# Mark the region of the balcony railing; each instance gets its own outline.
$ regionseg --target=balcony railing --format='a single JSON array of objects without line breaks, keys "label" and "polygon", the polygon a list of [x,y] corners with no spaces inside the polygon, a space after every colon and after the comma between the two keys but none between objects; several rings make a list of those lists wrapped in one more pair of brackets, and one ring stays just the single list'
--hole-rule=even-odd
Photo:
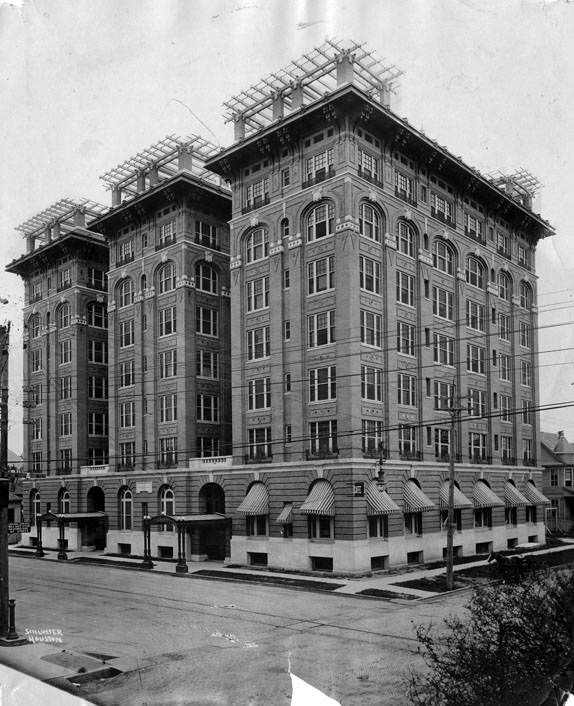
[{"label": "balcony railing", "polygon": [[268,453],[262,452],[264,453],[253,455],[247,454],[244,456],[244,460],[245,464],[255,464],[272,462],[273,456],[271,452],[266,452]]},{"label": "balcony railing", "polygon": [[309,450],[306,451],[306,456],[307,460],[329,459],[333,459],[338,458],[339,452],[340,450],[336,449],[332,451],[326,450],[318,450],[313,452]]},{"label": "balcony railing", "polygon": [[475,231],[469,230],[469,229],[465,227],[465,235],[471,238],[484,245],[486,244],[486,237],[479,233]]},{"label": "balcony railing", "polygon": [[411,451],[406,451],[406,450],[399,453],[400,460],[415,461],[422,461],[422,452],[413,450]]},{"label": "balcony railing", "polygon": [[176,236],[172,236],[168,238],[167,238],[160,242],[161,243],[156,244],[155,249],[156,252],[165,248],[177,242],[177,240]]},{"label": "balcony railing", "polygon": [[[451,454],[447,452],[435,455],[435,460],[440,462],[444,462],[448,463],[451,459]],[[454,454],[453,459],[455,463],[460,463],[462,460],[462,456],[459,454]]]},{"label": "balcony railing", "polygon": [[80,476],[92,476],[109,473],[109,465],[105,464],[99,465],[89,465],[80,467]]},{"label": "balcony railing", "polygon": [[452,216],[448,216],[441,211],[437,211],[435,208],[431,207],[431,215],[437,219],[445,223],[453,228],[456,228],[456,222]]},{"label": "balcony railing", "polygon": [[522,462],[524,466],[534,467],[537,466],[537,460],[534,458],[523,458],[523,462]]},{"label": "balcony railing", "polygon": [[503,456],[501,460],[502,464],[505,465],[515,466],[517,463],[517,459],[514,457],[507,456]]},{"label": "balcony railing", "polygon": [[259,196],[255,198],[251,201],[246,201],[242,208],[242,214],[248,213],[270,203],[270,198],[269,193],[265,193],[263,197]]},{"label": "balcony railing", "polygon": [[306,188],[313,185],[320,183],[333,176],[336,174],[335,170],[333,165],[329,165],[327,169],[323,168],[318,170],[313,174],[307,175],[307,179],[302,183],[302,188]]},{"label": "balcony railing", "polygon": [[198,457],[189,459],[189,470],[212,470],[215,468],[226,468],[232,466],[232,456],[214,456],[210,457]]},{"label": "balcony railing", "polygon": [[208,237],[204,237],[196,234],[194,240],[195,243],[199,245],[213,250],[220,251],[221,248],[217,241]]},{"label": "balcony railing", "polygon": [[474,453],[469,458],[469,462],[472,464],[492,464],[492,457],[488,456],[478,453]]},{"label": "balcony railing", "polygon": [[133,262],[135,258],[135,253],[132,252],[116,259],[116,266],[120,266]]},{"label": "balcony railing", "polygon": [[416,207],[417,205],[417,201],[416,197],[412,192],[408,192],[399,188],[395,187],[395,196],[408,203]]},{"label": "balcony railing", "polygon": [[374,174],[369,170],[367,170],[360,166],[359,165],[357,170],[358,176],[375,185],[381,188],[383,187],[383,183],[381,179],[378,178],[378,174]]},{"label": "balcony railing", "polygon": [[510,260],[511,258],[511,253],[506,249],[502,247],[497,247],[497,253]]},{"label": "balcony railing", "polygon": [[67,281],[65,282],[60,282],[57,287],[57,292],[63,291],[71,287],[71,281]]}]

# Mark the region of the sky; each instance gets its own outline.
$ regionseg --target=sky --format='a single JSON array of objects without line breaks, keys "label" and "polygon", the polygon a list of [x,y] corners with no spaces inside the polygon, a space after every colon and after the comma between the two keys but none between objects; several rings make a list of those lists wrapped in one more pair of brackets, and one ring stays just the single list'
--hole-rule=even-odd
[{"label": "sky", "polygon": [[571,244],[570,203],[574,187],[574,120],[574,2],[531,0],[121,0],[24,0],[0,5],[0,298],[9,302],[0,306],[0,323],[11,322],[9,448],[22,451],[22,326],[23,288],[19,278],[3,271],[6,264],[25,253],[25,244],[15,227],[63,197],[88,198],[110,206],[111,198],[99,176],[167,135],[199,134],[221,146],[232,144],[232,126],[224,123],[222,103],[331,37],[362,42],[385,64],[394,64],[404,71],[392,108],[410,123],[484,173],[525,168],[543,184],[534,208],[556,228],[556,235],[541,242],[538,249],[541,404],[564,407],[541,412],[541,429],[554,432],[560,429],[574,442],[574,249]]}]

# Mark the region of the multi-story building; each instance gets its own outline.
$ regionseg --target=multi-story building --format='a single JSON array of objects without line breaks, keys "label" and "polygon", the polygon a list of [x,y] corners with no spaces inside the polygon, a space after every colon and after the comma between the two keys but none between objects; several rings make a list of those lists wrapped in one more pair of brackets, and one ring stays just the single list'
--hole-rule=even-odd
[{"label": "multi-story building", "polygon": [[550,501],[551,505],[546,508],[546,523],[549,530],[559,534],[567,533],[571,535],[574,530],[574,445],[566,439],[563,430],[555,434],[541,431],[541,453],[540,464],[543,468],[543,491]]},{"label": "multi-story building", "polygon": [[531,210],[534,181],[526,172],[489,180],[392,112],[388,103],[398,69],[382,69],[362,47],[329,43],[227,102],[227,119],[235,125],[235,142],[206,164],[232,183],[233,211],[231,223],[233,432],[235,475],[241,474],[245,500],[236,497],[231,560],[310,569],[358,571],[442,557],[446,544],[445,520],[449,458],[456,460],[456,553],[473,554],[544,538],[538,455],[537,317],[534,260],[537,241],[553,232],[549,224]]}]

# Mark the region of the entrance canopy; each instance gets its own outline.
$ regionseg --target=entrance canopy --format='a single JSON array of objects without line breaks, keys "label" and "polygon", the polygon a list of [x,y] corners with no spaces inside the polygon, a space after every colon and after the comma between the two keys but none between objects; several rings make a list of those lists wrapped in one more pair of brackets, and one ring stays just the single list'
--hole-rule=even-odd
[{"label": "entrance canopy", "polygon": [[51,521],[76,522],[86,520],[102,519],[108,516],[103,511],[78,513],[55,513],[50,510],[39,517],[40,520],[45,521]]},{"label": "entrance canopy", "polygon": [[196,514],[172,516],[163,514],[152,517],[149,520],[149,524],[160,525],[164,524],[187,527],[199,525],[206,525],[229,520],[230,518],[225,515],[218,513],[211,514]]}]

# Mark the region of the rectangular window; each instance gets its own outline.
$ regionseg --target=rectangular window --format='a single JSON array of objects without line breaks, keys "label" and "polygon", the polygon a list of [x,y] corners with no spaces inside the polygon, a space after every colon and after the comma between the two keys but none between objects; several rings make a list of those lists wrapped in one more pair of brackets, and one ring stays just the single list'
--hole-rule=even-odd
[{"label": "rectangular window", "polygon": [[434,410],[440,410],[449,411],[453,403],[453,384],[435,380],[434,383]]},{"label": "rectangular window", "polygon": [[398,321],[397,324],[397,352],[410,356],[415,356],[415,326],[404,322]]},{"label": "rectangular window", "polygon": [[402,373],[398,373],[398,404],[409,406],[416,406],[416,378],[417,377]]},{"label": "rectangular window", "polygon": [[513,457],[513,437],[506,435],[500,435],[501,450],[501,454],[503,462],[508,461]]},{"label": "rectangular window", "polygon": [[521,403],[522,411],[522,423],[530,425],[533,423],[533,409],[532,400],[522,399]]},{"label": "rectangular window", "polygon": [[88,376],[88,397],[91,399],[107,399],[108,386],[107,383],[107,378],[99,376]]},{"label": "rectangular window", "polygon": [[124,467],[130,468],[134,467],[135,463],[135,441],[130,441],[128,442],[120,442],[119,446],[120,456],[120,465]]},{"label": "rectangular window", "polygon": [[435,458],[441,460],[448,460],[450,456],[450,429],[434,428],[434,435]]},{"label": "rectangular window", "polygon": [[361,368],[361,395],[362,399],[380,402],[383,402],[383,373],[382,369],[363,365]]},{"label": "rectangular window", "polygon": [[42,368],[42,349],[35,349],[31,351],[31,372],[39,372]]},{"label": "rectangular window", "polygon": [[454,211],[453,204],[449,201],[433,192],[431,192],[431,214],[439,219],[454,224]]},{"label": "rectangular window", "polygon": [[160,465],[168,467],[176,465],[178,460],[177,451],[177,437],[159,438],[159,461]]},{"label": "rectangular window", "polygon": [[287,443],[291,443],[292,441],[292,425],[290,424],[285,424],[284,427],[284,442]]},{"label": "rectangular window", "polygon": [[158,241],[158,245],[165,245],[170,243],[175,242],[176,226],[175,218],[159,226]]},{"label": "rectangular window", "polygon": [[248,409],[251,410],[270,409],[271,405],[271,388],[270,377],[256,379],[248,381]]},{"label": "rectangular window", "polygon": [[72,412],[66,412],[59,415],[59,436],[70,436],[72,433]]},{"label": "rectangular window", "polygon": [[108,360],[108,352],[107,341],[97,340],[88,340],[88,363],[107,364]]},{"label": "rectangular window", "polygon": [[36,418],[31,420],[30,424],[31,428],[31,437],[34,441],[42,439],[42,418]]},{"label": "rectangular window", "polygon": [[529,462],[533,460],[533,444],[532,439],[524,438],[522,439],[523,461],[525,462]]},{"label": "rectangular window", "polygon": [[70,473],[72,468],[72,448],[66,448],[64,449],[60,449],[59,454],[59,471],[62,473]]},{"label": "rectangular window", "polygon": [[254,311],[265,308],[269,306],[269,277],[267,276],[252,280],[247,283],[247,311]]},{"label": "rectangular window", "polygon": [[161,379],[177,376],[177,353],[176,349],[159,352],[159,374]]},{"label": "rectangular window", "polygon": [[506,354],[499,354],[498,358],[499,368],[499,376],[500,380],[507,381],[511,381],[512,370],[511,367],[511,357]]},{"label": "rectangular window", "polygon": [[220,455],[220,441],[218,438],[201,436],[197,438],[197,446],[199,453],[200,457],[216,457]]},{"label": "rectangular window", "polygon": [[159,422],[171,422],[177,420],[177,393],[169,393],[171,394],[159,395]]},{"label": "rectangular window", "polygon": [[134,345],[134,320],[129,318],[128,320],[124,320],[119,323],[119,344],[120,348],[127,347]]},{"label": "rectangular window", "polygon": [[474,432],[469,432],[469,457],[471,461],[480,462],[486,460],[486,434]]},{"label": "rectangular window", "polygon": [[485,348],[471,344],[467,344],[467,371],[481,374],[485,374],[486,369],[485,366]]},{"label": "rectangular window", "polygon": [[399,455],[403,458],[414,458],[416,455],[416,427],[409,425],[399,424],[398,430],[399,444]]},{"label": "rectangular window", "polygon": [[59,379],[59,399],[62,400],[71,398],[72,394],[72,376],[64,376]]},{"label": "rectangular window", "polygon": [[381,293],[381,263],[371,259],[360,255],[360,288],[366,291],[377,294]]},{"label": "rectangular window", "polygon": [[512,422],[511,413],[511,397],[506,395],[499,395],[500,405],[500,417],[501,421],[508,422]]},{"label": "rectangular window", "polygon": [[71,272],[70,268],[66,268],[59,272],[59,281],[58,288],[63,289],[67,288],[71,286]]},{"label": "rectangular window", "polygon": [[521,360],[521,383],[523,386],[532,387],[532,366],[530,362],[525,360]]},{"label": "rectangular window", "polygon": [[197,421],[216,423],[219,423],[219,398],[215,395],[197,394],[196,407]]},{"label": "rectangular window", "polygon": [[474,510],[474,528],[492,528],[492,508],[488,507],[489,508],[478,508]]},{"label": "rectangular window", "polygon": [[530,349],[532,346],[532,333],[530,325],[526,322],[522,321],[520,323],[520,344],[522,347]]},{"label": "rectangular window", "polygon": [[483,305],[471,300],[466,300],[466,323],[469,328],[482,332],[485,332],[485,309]]},{"label": "rectangular window", "polygon": [[130,428],[135,426],[135,401],[127,401],[119,403],[119,424],[120,428]]},{"label": "rectangular window", "polygon": [[484,417],[486,414],[486,392],[478,389],[468,389],[468,414],[472,417]]},{"label": "rectangular window", "polygon": [[309,370],[309,401],[313,402],[336,399],[336,366],[328,366],[330,367],[318,368]]},{"label": "rectangular window", "polygon": [[200,221],[195,221],[195,242],[203,246],[212,249],[218,249],[217,229],[215,225],[210,224]]},{"label": "rectangular window", "polygon": [[308,263],[308,294],[313,294],[329,290],[334,287],[334,255],[314,261]]},{"label": "rectangular window", "polygon": [[256,460],[272,457],[271,432],[271,427],[257,427],[248,429],[248,456],[250,460]]},{"label": "rectangular window", "polygon": [[338,452],[337,439],[337,420],[324,420],[326,421],[312,422],[309,425],[309,450],[312,455],[318,455]]},{"label": "rectangular window", "polygon": [[470,236],[474,238],[482,241],[483,237],[483,225],[482,221],[466,212],[465,217],[465,233]]},{"label": "rectangular window", "polygon": [[290,288],[290,271],[291,270],[287,269],[283,271],[283,287],[286,289]]},{"label": "rectangular window", "polygon": [[454,366],[454,339],[450,337],[435,333],[433,336],[433,358],[434,362],[449,366]]},{"label": "rectangular window", "polygon": [[255,360],[268,357],[270,354],[270,326],[266,326],[247,331],[247,356],[248,360]]},{"label": "rectangular window", "polygon": [[359,148],[359,174],[370,180],[379,181],[379,160],[369,153]]},{"label": "rectangular window", "polygon": [[42,285],[41,280],[37,280],[32,283],[31,287],[31,291],[30,300],[32,302],[40,300],[42,296]]},{"label": "rectangular window", "polygon": [[422,536],[423,532],[422,521],[422,512],[408,513],[408,512],[404,514],[404,522],[405,532],[407,535],[411,535]]},{"label": "rectangular window", "polygon": [[105,412],[90,412],[88,415],[88,435],[93,436],[108,436],[108,414]]},{"label": "rectangular window", "polygon": [[361,342],[367,345],[374,346],[380,348],[381,346],[382,334],[382,316],[369,311],[361,310],[360,315],[360,320]]},{"label": "rectangular window", "polygon": [[333,171],[333,149],[330,148],[311,157],[306,160],[306,177],[305,181],[310,183],[322,181],[328,177]]},{"label": "rectangular window", "polygon": [[335,309],[329,311],[313,315],[307,317],[308,331],[308,345],[310,348],[330,344],[335,342]]},{"label": "rectangular window", "polygon": [[526,248],[522,245],[518,245],[518,264],[525,267],[529,267],[529,254]]},{"label": "rectangular window", "polygon": [[415,283],[414,276],[408,274],[397,270],[396,277],[396,292],[397,302],[413,307],[414,305],[414,291]]},{"label": "rectangular window", "polygon": [[134,359],[120,362],[119,369],[119,387],[126,387],[131,386],[135,384],[134,365]]},{"label": "rectangular window", "polygon": [[132,239],[129,239],[122,242],[118,243],[117,248],[116,255],[117,253],[116,264],[118,265],[132,261],[134,258],[134,244]]},{"label": "rectangular window", "polygon": [[218,337],[218,311],[202,306],[196,306],[196,333],[209,336]]},{"label": "rectangular window", "polygon": [[382,446],[383,442],[384,426],[382,421],[374,420],[362,420],[362,449],[363,453],[377,453]]},{"label": "rectangular window", "polygon": [[501,340],[510,341],[511,325],[511,320],[509,315],[501,313],[499,313],[498,318],[498,325],[499,337]]},{"label": "rectangular window", "polygon": [[158,312],[159,336],[166,336],[176,332],[176,307],[174,306],[163,309]]},{"label": "rectangular window", "polygon": [[510,258],[511,254],[510,247],[510,238],[507,234],[497,231],[496,238],[497,236],[497,251],[505,257]]},{"label": "rectangular window", "polygon": [[285,320],[287,321],[284,321],[284,339],[285,341],[289,341],[291,337],[291,324],[289,320]]},{"label": "rectangular window", "polygon": [[70,363],[72,359],[72,339],[67,339],[59,342],[59,363],[62,364]]},{"label": "rectangular window", "polygon": [[281,170],[281,184],[282,188],[284,188],[290,185],[290,171],[288,167]]},{"label": "rectangular window", "polygon": [[197,376],[212,379],[218,379],[219,375],[219,356],[217,352],[209,350],[199,349],[196,354],[196,372]]},{"label": "rectangular window", "polygon": [[398,196],[404,200],[410,201],[414,200],[414,179],[395,169],[395,195]]},{"label": "rectangular window", "polygon": [[291,392],[291,374],[289,373],[284,373],[283,380],[283,389],[285,393],[287,393]]},{"label": "rectangular window", "polygon": [[453,306],[453,293],[435,286],[433,286],[433,314],[439,317],[450,321],[454,321]]},{"label": "rectangular window", "polygon": [[258,180],[249,185],[245,189],[245,195],[243,207],[245,209],[252,209],[267,203],[269,199],[269,180],[267,177]]}]

